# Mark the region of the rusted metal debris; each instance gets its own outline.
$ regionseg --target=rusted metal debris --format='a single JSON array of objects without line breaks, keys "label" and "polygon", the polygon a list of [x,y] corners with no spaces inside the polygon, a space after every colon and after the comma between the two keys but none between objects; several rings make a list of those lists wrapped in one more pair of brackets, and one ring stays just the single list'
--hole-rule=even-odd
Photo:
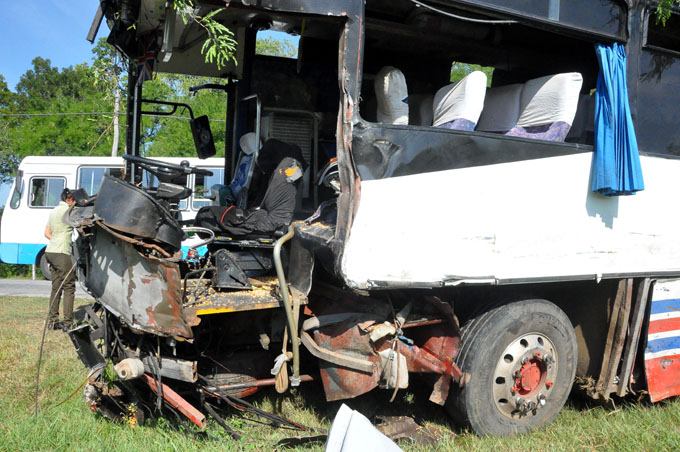
[{"label": "rusted metal debris", "polygon": [[183,398],[163,382],[159,385],[157,381],[145,373],[143,379],[153,391],[158,394],[159,392],[167,402],[183,414],[196,425],[203,430],[206,425],[206,419],[204,414],[190,404]]},{"label": "rusted metal debris", "polygon": [[377,429],[394,441],[403,440],[407,440],[410,442],[424,447],[436,445],[443,435],[442,431],[436,428],[428,427],[418,424],[413,418],[405,416],[376,416],[374,419],[374,424]]},{"label": "rusted metal debris", "polygon": [[[451,380],[462,386],[468,378],[454,363],[460,344],[460,333],[454,316],[449,306],[434,297],[430,297],[405,304],[399,313],[394,313],[385,301],[371,299],[370,303],[350,294],[343,294],[339,297],[333,297],[333,304],[315,298],[306,313],[316,315],[305,321],[302,328],[302,342],[310,353],[320,359],[320,373],[327,400],[331,401],[355,397],[369,391],[378,386],[389,389],[407,388],[409,373],[430,373],[440,375],[434,386],[430,400],[443,406],[448,396]],[[420,310],[425,312],[412,312],[414,304]]]}]

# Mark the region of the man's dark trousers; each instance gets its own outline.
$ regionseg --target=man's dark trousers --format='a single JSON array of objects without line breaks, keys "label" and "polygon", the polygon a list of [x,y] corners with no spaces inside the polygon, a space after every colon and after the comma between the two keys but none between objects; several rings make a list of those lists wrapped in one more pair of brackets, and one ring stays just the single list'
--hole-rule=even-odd
[{"label": "man's dark trousers", "polygon": [[63,310],[64,324],[68,326],[72,325],[73,321],[73,309],[75,290],[75,269],[71,273],[72,262],[71,255],[59,253],[52,253],[46,252],[45,256],[50,265],[50,269],[52,278],[52,289],[50,299],[51,305],[49,309],[48,324],[53,324],[59,320],[59,306],[62,293],[64,298],[63,303]]}]

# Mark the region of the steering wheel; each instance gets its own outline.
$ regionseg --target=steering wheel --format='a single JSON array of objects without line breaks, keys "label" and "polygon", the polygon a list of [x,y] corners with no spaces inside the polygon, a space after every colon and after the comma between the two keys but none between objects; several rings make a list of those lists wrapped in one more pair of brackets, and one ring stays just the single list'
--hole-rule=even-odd
[{"label": "steering wheel", "polygon": [[213,172],[205,169],[197,168],[188,166],[188,162],[184,161],[182,163],[186,162],[186,165],[178,165],[157,160],[130,155],[125,154],[122,158],[133,163],[157,177],[160,182],[171,182],[176,178],[184,174],[194,174],[206,176],[212,176]]}]

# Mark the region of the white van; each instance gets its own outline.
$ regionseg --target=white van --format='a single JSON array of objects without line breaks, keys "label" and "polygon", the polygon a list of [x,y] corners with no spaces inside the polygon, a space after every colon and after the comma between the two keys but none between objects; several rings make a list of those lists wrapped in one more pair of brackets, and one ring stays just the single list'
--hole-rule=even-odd
[{"label": "white van", "polygon": [[[97,193],[104,175],[108,174],[120,177],[124,166],[124,160],[120,157],[88,157],[30,156],[22,159],[5,206],[0,229],[0,261],[11,264],[32,264],[39,265],[44,274],[48,276],[49,270],[43,253],[48,240],[44,237],[44,231],[50,211],[59,203],[62,190],[66,187],[73,189],[83,188],[90,196]],[[177,164],[186,159],[191,166],[207,169],[213,172],[213,176],[187,175],[186,186],[192,189],[192,196],[180,202],[179,209],[182,220],[193,219],[200,208],[211,203],[209,199],[204,198],[206,190],[214,184],[223,183],[224,177],[224,158],[214,158],[201,160],[194,158],[170,157],[157,159],[170,163]],[[144,185],[153,185],[155,177],[145,172]]]}]

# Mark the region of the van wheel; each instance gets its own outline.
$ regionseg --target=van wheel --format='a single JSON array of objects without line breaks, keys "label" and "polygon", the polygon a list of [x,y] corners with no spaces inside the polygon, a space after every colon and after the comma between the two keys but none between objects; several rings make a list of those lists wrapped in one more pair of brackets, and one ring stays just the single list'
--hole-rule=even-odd
[{"label": "van wheel", "polygon": [[470,320],[462,329],[461,348],[456,361],[460,368],[471,375],[470,381],[462,388],[452,388],[447,405],[447,409],[456,422],[471,429],[480,436],[491,435],[503,436],[528,432],[549,424],[557,415],[565,403],[570,391],[574,377],[577,359],[577,345],[574,331],[570,321],[564,312],[551,302],[539,299],[526,299],[495,307]]},{"label": "van wheel", "polygon": [[51,275],[50,266],[46,258],[46,254],[44,252],[40,254],[39,262],[39,266],[41,271],[43,275],[46,280],[51,280]]}]

